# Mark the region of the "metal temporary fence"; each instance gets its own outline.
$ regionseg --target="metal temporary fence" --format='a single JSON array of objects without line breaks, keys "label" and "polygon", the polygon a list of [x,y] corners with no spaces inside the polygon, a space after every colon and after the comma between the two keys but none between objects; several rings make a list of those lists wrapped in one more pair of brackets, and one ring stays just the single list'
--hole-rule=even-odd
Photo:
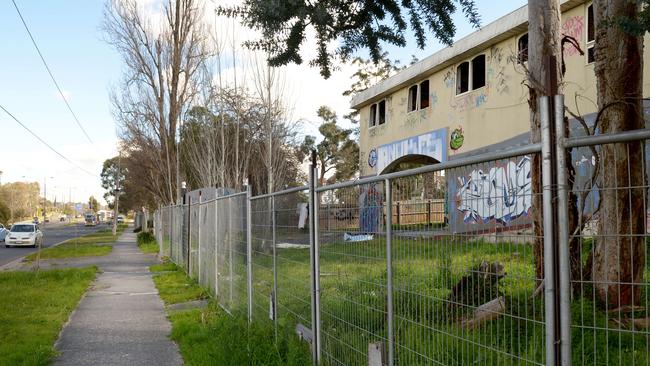
[{"label": "metal temporary fence", "polygon": [[[563,123],[553,131],[551,120],[564,120],[564,102],[560,95],[552,101],[541,97],[541,142],[408,170],[318,187],[316,169],[312,164],[309,185],[253,197],[248,191],[205,200],[189,200],[188,204],[161,208],[154,217],[161,252],[209,289],[226,312],[244,311],[251,321],[290,326],[311,345],[314,363],[329,365],[572,365],[650,364],[650,319],[648,312],[647,202],[646,139],[650,138],[650,129],[605,135],[566,138]],[[631,266],[599,260],[602,256],[615,259],[626,251],[633,251]],[[603,221],[629,223],[609,233]],[[542,190],[533,187],[538,178]]]}]

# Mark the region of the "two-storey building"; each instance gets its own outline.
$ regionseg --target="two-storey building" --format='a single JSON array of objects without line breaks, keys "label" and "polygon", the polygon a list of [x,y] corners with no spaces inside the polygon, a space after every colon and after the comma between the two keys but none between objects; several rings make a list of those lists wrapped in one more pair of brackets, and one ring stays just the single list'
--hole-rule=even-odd
[{"label": "two-storey building", "polygon": [[[528,31],[528,8],[525,6],[510,13],[364,91],[354,96],[350,105],[360,113],[360,166],[361,176],[382,174],[418,164],[433,164],[529,142],[530,123],[525,70],[527,65]],[[582,51],[570,44],[565,45],[563,53],[566,70],[562,88],[568,108],[592,120],[596,110],[596,84],[593,61],[594,33],[593,9],[591,3],[583,0],[564,0],[561,4],[561,32],[577,40]],[[471,175],[462,179],[447,176],[448,205],[452,220],[471,217],[507,221],[519,216],[529,208],[529,202],[515,212],[468,212],[476,209],[462,207],[461,185],[471,180]],[[512,184],[524,182],[517,174],[529,174],[530,164],[525,158],[504,174],[512,176]],[[650,75],[644,70],[644,91],[648,90]],[[519,195],[530,194],[530,186],[520,188]]]}]

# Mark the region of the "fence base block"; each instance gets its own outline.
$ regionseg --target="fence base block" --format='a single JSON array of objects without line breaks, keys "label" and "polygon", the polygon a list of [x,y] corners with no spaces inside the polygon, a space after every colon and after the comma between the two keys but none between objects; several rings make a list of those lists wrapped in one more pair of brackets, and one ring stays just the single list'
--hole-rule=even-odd
[{"label": "fence base block", "polygon": [[385,349],[384,342],[375,342],[369,344],[368,349],[368,366],[383,366],[388,364]]}]

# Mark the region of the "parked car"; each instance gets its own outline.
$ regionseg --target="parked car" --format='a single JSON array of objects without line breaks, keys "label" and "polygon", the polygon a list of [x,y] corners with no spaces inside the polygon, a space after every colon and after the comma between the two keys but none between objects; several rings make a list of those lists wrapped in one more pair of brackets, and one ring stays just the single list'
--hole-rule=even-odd
[{"label": "parked car", "polygon": [[124,223],[125,219],[124,216],[120,215],[118,215],[117,219],[117,223]]},{"label": "parked car", "polygon": [[3,226],[5,225],[0,224],[0,242],[4,242],[5,240],[5,238],[9,231]]},{"label": "parked car", "polygon": [[17,246],[30,246],[35,247],[43,244],[43,234],[37,224],[29,223],[13,224],[5,238],[5,245],[7,248]]}]

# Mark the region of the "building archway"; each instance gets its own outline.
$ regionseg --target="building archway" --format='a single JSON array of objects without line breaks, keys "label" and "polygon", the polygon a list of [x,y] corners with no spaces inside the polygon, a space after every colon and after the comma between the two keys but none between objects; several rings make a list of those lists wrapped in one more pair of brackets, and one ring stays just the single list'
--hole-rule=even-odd
[{"label": "building archway", "polygon": [[379,174],[385,174],[400,171],[416,168],[422,166],[431,165],[440,163],[439,161],[431,157],[426,155],[414,154],[409,154],[398,158],[393,161],[384,168]]}]

